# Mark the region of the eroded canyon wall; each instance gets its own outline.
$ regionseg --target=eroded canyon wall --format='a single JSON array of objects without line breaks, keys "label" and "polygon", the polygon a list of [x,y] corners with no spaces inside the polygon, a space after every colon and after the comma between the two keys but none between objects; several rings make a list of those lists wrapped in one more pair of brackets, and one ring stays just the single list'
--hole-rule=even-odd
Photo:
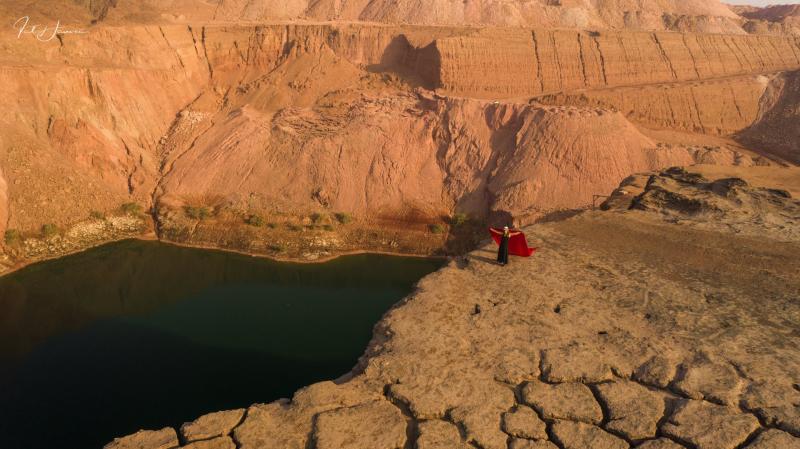
[{"label": "eroded canyon wall", "polygon": [[[298,204],[303,208],[333,207],[361,214],[400,217],[412,212],[432,216],[461,210],[478,215],[501,211],[522,215],[590,203],[592,193],[604,193],[630,172],[695,162],[699,156],[690,148],[660,148],[628,123],[624,115],[639,114],[641,122],[681,127],[703,133],[727,133],[749,125],[761,87],[754,75],[798,66],[797,41],[786,38],[629,33],[326,24],[322,25],[182,26],[96,27],[87,35],[67,35],[48,43],[19,39],[4,40],[0,49],[0,89],[9,100],[0,124],[6,137],[0,150],[0,164],[8,181],[12,228],[36,229],[45,223],[68,224],[84,218],[93,210],[107,211],[131,200],[149,208],[154,202],[177,206],[212,197],[262,208]],[[631,87],[631,92],[602,92],[570,109],[552,110],[502,98],[607,86]],[[702,101],[691,107],[695,80],[709,80],[707,96],[731,91],[732,98],[715,110]],[[741,159],[723,150],[710,159],[737,161]],[[724,83],[722,77],[746,73],[749,80]],[[648,102],[662,101],[668,96],[669,108],[653,108]],[[675,84],[665,91],[649,84],[664,81]]]},{"label": "eroded canyon wall", "polygon": [[760,148],[767,148],[779,157],[793,164],[800,164],[800,71],[782,74],[771,81],[760,103],[759,115],[752,125],[740,132],[737,137],[747,144]]},{"label": "eroded canyon wall", "polygon": [[688,81],[800,68],[800,41],[791,37],[682,34],[678,33],[590,32],[566,30],[494,30],[436,40],[435,45],[441,60],[440,84],[443,91],[456,95],[488,98],[526,96],[578,89]]},{"label": "eroded canyon wall", "polygon": [[130,200],[148,204],[159,170],[157,148],[159,140],[169,128],[177,112],[186,106],[204,89],[208,79],[207,64],[198,57],[203,53],[195,49],[192,34],[187,31],[143,27],[126,30],[102,29],[87,38],[64,39],[64,45],[16,40],[4,43],[0,71],[0,90],[4,95],[6,112],[0,118],[4,137],[0,151],[0,159],[10,186],[11,228],[35,229],[45,223],[64,225],[87,217],[91,210],[106,211]]},{"label": "eroded canyon wall", "polygon": [[773,76],[756,75],[743,76],[693,82],[659,84],[640,86],[589,90],[538,97],[537,100],[547,104],[564,104],[614,109],[620,111],[633,121],[651,128],[680,130],[713,135],[729,135],[745,129],[755,122],[761,111],[762,99]]}]

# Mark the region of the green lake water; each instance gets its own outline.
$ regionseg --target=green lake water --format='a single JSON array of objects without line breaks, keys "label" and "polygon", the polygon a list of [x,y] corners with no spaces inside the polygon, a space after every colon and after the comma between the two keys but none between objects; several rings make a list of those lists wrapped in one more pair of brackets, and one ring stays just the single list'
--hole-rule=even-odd
[{"label": "green lake water", "polygon": [[340,377],[351,369],[368,344],[374,324],[394,304],[408,294],[419,279],[443,265],[440,260],[373,255],[346,256],[323,264],[284,263],[223,252],[176,247],[155,242],[121,241],[61,259],[37,264],[0,279],[0,449],[98,449],[114,438],[145,428],[156,429],[189,421],[205,413],[290,397],[296,389],[314,382]]}]

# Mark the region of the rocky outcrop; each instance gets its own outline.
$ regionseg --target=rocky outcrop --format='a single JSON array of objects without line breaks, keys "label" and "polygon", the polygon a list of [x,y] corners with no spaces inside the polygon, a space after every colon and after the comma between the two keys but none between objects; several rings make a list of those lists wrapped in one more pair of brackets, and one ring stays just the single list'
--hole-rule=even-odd
[{"label": "rocky outcrop", "polygon": [[[657,174],[632,176],[624,181],[621,185],[601,207],[607,210],[634,209],[656,213],[665,220],[681,223],[692,222],[701,227],[733,230],[738,233],[754,235],[767,235],[776,240],[794,241],[800,238],[796,228],[800,217],[800,202],[787,190],[753,186],[743,179],[736,177],[710,180],[697,173],[690,173],[678,167]],[[740,381],[736,372],[733,368],[701,357],[692,370],[684,370],[675,386],[690,396],[724,404],[735,404],[735,396],[731,397],[727,393],[736,391]],[[706,384],[698,379],[716,378],[715,384]],[[797,178],[796,170],[789,170]]]},{"label": "rocky outcrop", "polygon": [[131,435],[122,438],[118,438],[104,447],[106,449],[171,449],[179,446],[177,435],[174,429],[169,428],[165,428],[158,431],[147,431],[143,430]]},{"label": "rocky outcrop", "polygon": [[[800,356],[793,342],[800,307],[797,303],[800,240],[775,239],[776,234],[745,235],[725,228],[707,229],[699,222],[677,223],[661,221],[659,210],[633,210],[610,212],[590,211],[563,221],[545,223],[526,229],[530,241],[540,249],[532,259],[514,259],[504,268],[492,263],[494,246],[483,247],[422,280],[413,294],[385,315],[375,328],[373,339],[354,371],[336,382],[321,382],[298,391],[291,400],[253,405],[231,435],[240,448],[374,447],[467,448],[616,448],[643,447],[649,449],[794,447],[800,439],[797,426],[800,398],[796,377]],[[786,169],[766,168],[749,185],[772,179],[772,189],[785,189]],[[679,186],[670,183],[662,188],[683,195],[691,188],[705,195],[705,185]],[[735,171],[707,179],[718,186],[739,173]],[[736,214],[728,211],[712,219],[723,223]],[[737,209],[736,203],[719,203],[720,208]],[[769,229],[754,220],[753,229]],[[797,223],[786,223],[786,229],[796,229]]]}]

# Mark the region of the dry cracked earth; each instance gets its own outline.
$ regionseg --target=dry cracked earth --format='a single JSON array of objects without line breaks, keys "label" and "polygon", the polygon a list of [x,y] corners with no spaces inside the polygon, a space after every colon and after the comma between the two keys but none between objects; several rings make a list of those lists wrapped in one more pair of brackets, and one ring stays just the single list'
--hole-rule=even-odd
[{"label": "dry cracked earth", "polygon": [[142,432],[111,442],[105,449],[261,449],[265,448],[316,449],[620,449],[632,447],[647,449],[800,449],[800,300],[800,237],[800,202],[793,197],[800,174],[796,169],[766,169],[745,179],[696,168],[692,174],[680,168],[649,175],[635,192],[635,177],[626,181],[603,206],[608,211],[593,211],[527,228],[528,239],[541,249],[532,259],[514,258],[507,268],[493,264],[494,248],[486,245],[420,281],[416,291],[390,311],[375,327],[373,339],[354,371],[340,379],[305,387],[290,399],[207,415],[178,429]]}]

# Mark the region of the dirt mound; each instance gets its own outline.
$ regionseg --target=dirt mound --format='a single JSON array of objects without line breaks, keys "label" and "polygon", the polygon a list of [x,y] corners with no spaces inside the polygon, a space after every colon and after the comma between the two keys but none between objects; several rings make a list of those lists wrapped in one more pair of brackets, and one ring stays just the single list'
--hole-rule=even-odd
[{"label": "dirt mound", "polygon": [[[772,187],[768,188],[754,186],[739,177],[706,178],[703,174],[680,168],[672,168],[655,174],[634,176],[626,180],[601,207],[606,210],[615,209],[631,209],[659,214],[665,220],[675,223],[689,223],[707,228],[732,230],[737,233],[771,237],[776,240],[800,241],[800,200],[794,198],[788,190]],[[797,188],[798,171],[793,169],[795,181],[791,187]],[[782,169],[771,169],[778,172]]]}]

